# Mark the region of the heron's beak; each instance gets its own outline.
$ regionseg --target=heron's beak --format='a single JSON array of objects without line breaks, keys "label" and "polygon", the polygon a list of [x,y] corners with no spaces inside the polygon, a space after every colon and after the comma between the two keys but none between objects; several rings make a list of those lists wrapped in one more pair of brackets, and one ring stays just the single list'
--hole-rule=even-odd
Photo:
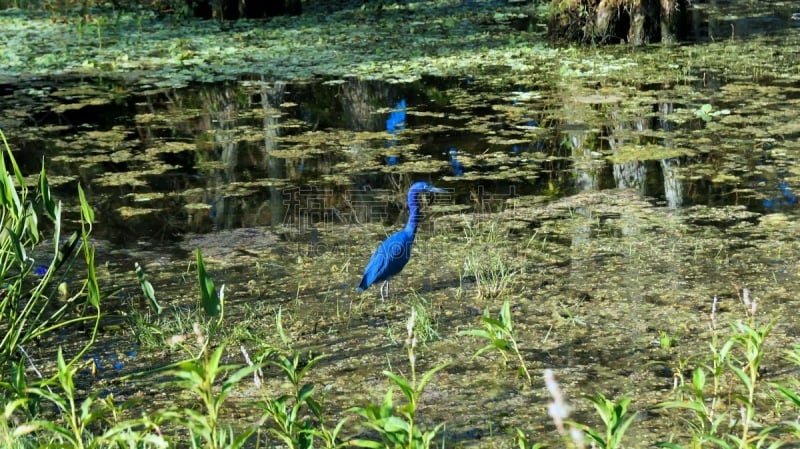
[{"label": "heron's beak", "polygon": [[448,192],[444,189],[431,186],[427,189],[428,192],[435,193],[446,193]]}]

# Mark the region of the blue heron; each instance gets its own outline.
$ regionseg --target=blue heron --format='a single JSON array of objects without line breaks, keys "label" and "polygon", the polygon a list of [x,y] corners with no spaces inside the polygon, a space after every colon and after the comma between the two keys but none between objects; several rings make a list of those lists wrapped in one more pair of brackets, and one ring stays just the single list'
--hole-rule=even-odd
[{"label": "blue heron", "polygon": [[407,197],[409,212],[408,220],[404,229],[396,232],[381,243],[374,252],[366,267],[360,284],[356,291],[360,293],[376,282],[382,281],[381,292],[381,299],[384,300],[384,286],[388,297],[388,283],[391,277],[399,273],[409,261],[417,227],[422,218],[419,202],[419,197],[426,193],[445,193],[446,191],[423,182],[416,182],[410,187]]}]

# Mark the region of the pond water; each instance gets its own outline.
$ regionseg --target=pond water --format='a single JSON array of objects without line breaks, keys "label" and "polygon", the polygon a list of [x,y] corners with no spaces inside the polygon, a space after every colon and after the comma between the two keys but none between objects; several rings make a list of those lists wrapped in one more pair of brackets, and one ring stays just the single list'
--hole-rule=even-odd
[{"label": "pond water", "polygon": [[[551,367],[578,410],[578,418],[592,419],[578,396],[603,391],[607,396],[634,395],[639,416],[630,440],[657,442],[679,425],[647,407],[668,399],[681,362],[706,351],[713,297],[720,324],[743,317],[742,288],[751,290],[765,321],[777,317],[774,348],[794,344],[800,331],[792,317],[800,299],[798,193],[800,189],[800,75],[800,27],[784,26],[769,33],[747,21],[753,29],[722,42],[631,50],[626,47],[576,50],[522,72],[498,65],[466,76],[422,76],[407,82],[329,76],[281,82],[249,74],[233,81],[174,89],[123,85],[107,80],[43,80],[3,93],[3,127],[24,173],[37,174],[44,159],[52,185],[75,219],[76,182],[86,187],[99,220],[94,233],[103,280],[121,289],[110,310],[146,310],[133,269],[135,261],[144,266],[168,315],[158,324],[172,331],[197,303],[192,251],[201,248],[215,282],[226,286],[227,338],[256,352],[261,341],[279,343],[274,319],[279,309],[292,347],[329,355],[314,373],[316,382],[330,387],[326,398],[334,417],[348,407],[379,400],[389,386],[380,372],[390,366],[405,371],[404,331],[410,307],[421,304],[428,312],[430,340],[419,348],[418,361],[425,368],[451,363],[430,385],[420,414],[427,423],[447,422],[447,440],[463,446],[508,446],[514,428],[524,429],[543,441],[555,438],[540,372]],[[390,299],[381,303],[377,288],[355,293],[363,267],[379,241],[405,223],[405,192],[415,180],[426,180],[449,192],[430,198],[411,262],[391,283]],[[494,316],[508,298],[523,355],[535,380],[531,388],[495,355],[469,358],[481,343],[456,333],[479,325],[479,315],[488,308]],[[158,366],[182,355],[136,341],[128,323],[103,335],[96,356],[105,370],[123,369],[118,359]],[[97,382],[120,396],[134,394],[108,375]],[[674,336],[674,350],[658,347],[661,332]],[[772,366],[783,366],[776,351]],[[232,351],[229,361],[242,362]]]}]

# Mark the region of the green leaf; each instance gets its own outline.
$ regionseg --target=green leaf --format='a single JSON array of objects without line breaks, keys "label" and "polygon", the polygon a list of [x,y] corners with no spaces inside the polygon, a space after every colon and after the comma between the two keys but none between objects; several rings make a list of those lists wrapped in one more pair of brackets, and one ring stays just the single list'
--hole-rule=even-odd
[{"label": "green leaf", "polygon": [[158,303],[155,297],[154,289],[152,285],[146,278],[143,268],[135,261],[135,268],[138,279],[143,293],[150,305],[157,315],[160,315],[163,309]]},{"label": "green leaf", "polygon": [[60,213],[58,202],[53,200],[46,174],[44,160],[43,158],[42,164],[42,168],[40,172],[39,183],[39,194],[45,211],[51,219],[55,221]]},{"label": "green leaf", "polygon": [[96,274],[94,259],[95,251],[94,247],[90,244],[89,237],[94,219],[94,213],[87,200],[84,192],[79,182],[78,189],[81,207],[81,217],[82,225],[81,238],[83,242],[84,255],[87,266],[87,270],[86,287],[88,291],[87,299],[90,304],[99,310],[99,304],[102,296],[101,296]]},{"label": "green leaf", "polygon": [[349,443],[357,447],[361,447],[375,449],[384,449],[387,447],[383,443],[376,441],[360,439],[356,439],[354,440],[350,440]]},{"label": "green leaf", "polygon": [[[42,420],[38,420],[40,421],[35,421],[29,424],[37,427],[48,430],[52,433],[60,435],[63,438],[71,443],[73,447],[77,446],[74,435],[66,428],[55,423],[48,421]],[[65,445],[62,447],[70,447]]]},{"label": "green leaf", "polygon": [[413,389],[407,380],[389,371],[385,370],[384,369],[383,374],[390,378],[401,390],[404,395],[409,402],[415,402],[415,395]]},{"label": "green leaf", "polygon": [[577,424],[577,426],[583,430],[598,446],[603,447],[611,447],[606,444],[604,437],[596,430],[585,425]]},{"label": "green leaf", "polygon": [[[8,159],[12,166],[13,172],[16,178],[17,183],[23,191],[26,189],[25,177],[23,176],[21,171],[5,138],[5,135],[0,132],[0,137],[1,137],[7,152]],[[4,173],[5,171],[5,163],[2,166]]]},{"label": "green leaf", "polygon": [[[481,348],[472,355],[471,360],[472,360],[478,357],[483,353],[489,350],[494,349],[497,347],[493,344],[489,344]],[[501,355],[502,353],[505,358],[505,354],[501,352]]]},{"label": "green leaf", "polygon": [[0,172],[0,193],[2,196],[2,204],[3,208],[10,212],[12,217],[17,220],[21,218],[24,212],[22,208],[21,201],[19,197],[12,176],[5,172]]},{"label": "green leaf", "polygon": [[444,363],[439,365],[424,373],[422,377],[420,378],[418,383],[416,387],[417,389],[417,395],[421,394],[423,390],[426,385],[430,380],[432,376],[441,370],[448,366],[448,363]]},{"label": "green leaf", "polygon": [[744,370],[736,366],[730,362],[729,367],[736,375],[744,385],[748,391],[752,391],[752,381]]},{"label": "green leaf", "polygon": [[220,362],[224,351],[225,345],[221,345],[216,348],[214,352],[211,356],[206,363],[206,371],[210,373],[214,376],[220,371]]},{"label": "green leaf", "polygon": [[29,204],[27,210],[25,214],[25,227],[27,236],[30,238],[32,244],[38,244],[40,240],[40,236],[38,228],[38,215],[34,209],[33,204]]},{"label": "green leaf", "polygon": [[512,326],[510,308],[510,302],[507,300],[505,300],[502,306],[500,315],[503,326],[506,329],[510,332],[512,331]]},{"label": "green leaf", "polygon": [[498,330],[506,332],[507,328],[506,324],[500,320],[495,319],[490,317],[481,317],[482,321],[486,324],[487,324],[496,331]]},{"label": "green leaf", "polygon": [[304,378],[309,371],[320,361],[327,357],[325,354],[313,357],[306,361],[305,365],[297,373],[297,377],[298,381]]},{"label": "green leaf", "polygon": [[735,343],[734,339],[728,339],[723,345],[719,352],[719,360],[720,364],[724,363],[727,359],[729,354],[733,347]]},{"label": "green leaf", "polygon": [[228,385],[232,386],[238,383],[240,380],[256,371],[260,367],[257,365],[247,365],[239,369],[227,378],[223,384],[226,389]]},{"label": "green leaf", "polygon": [[301,402],[305,401],[308,397],[310,397],[313,392],[314,388],[314,383],[307,383],[302,386],[298,392],[297,397],[297,402]]},{"label": "green leaf", "polygon": [[383,422],[383,427],[385,431],[390,432],[399,432],[397,431],[409,432],[411,429],[410,424],[406,421],[396,416],[391,416]]},{"label": "green leaf", "polygon": [[785,386],[775,383],[770,383],[769,385],[776,389],[787,399],[793,403],[796,408],[800,408],[800,395],[793,390]]},{"label": "green leaf", "polygon": [[[81,242],[79,235],[77,231],[74,231],[70,236],[64,244],[58,247],[58,242],[55,242],[57,253],[55,270],[59,269],[73,253]],[[57,225],[56,229],[60,229],[60,225]],[[60,223],[60,221],[56,223]]]},{"label": "green leaf", "polygon": [[88,202],[85,193],[79,182],[78,187],[79,198],[81,207],[81,216],[85,223],[90,224],[94,223],[95,219],[94,212]]},{"label": "green leaf", "polygon": [[221,310],[221,302],[216,293],[213,281],[207,273],[203,260],[201,251],[198,247],[197,252],[197,271],[198,279],[201,295],[201,301],[205,311],[208,315],[214,317],[219,315]]},{"label": "green leaf", "polygon": [[380,417],[386,417],[391,416],[394,408],[393,403],[393,393],[391,389],[389,389],[386,394],[382,403],[379,410]]},{"label": "green leaf", "polygon": [[[725,449],[731,449],[734,447],[746,447],[748,446],[743,444],[741,445],[733,446],[723,439],[716,436],[707,434],[703,434],[701,437],[709,442],[716,444],[719,447]],[[729,435],[730,438],[735,439],[737,438],[733,435]]]},{"label": "green leaf", "polygon": [[[94,260],[95,248],[88,246],[84,246],[84,252],[87,265],[87,278],[86,282],[88,289],[88,302],[96,308],[99,308],[100,301],[102,296],[100,292],[99,285],[97,280]],[[85,241],[84,245],[89,245]]]},{"label": "green leaf", "polygon": [[72,374],[70,367],[64,360],[62,348],[59,345],[57,356],[57,366],[58,370],[57,375],[61,386],[65,395],[70,396],[74,393],[74,386]]},{"label": "green leaf", "polygon": [[701,368],[696,368],[693,373],[692,384],[695,394],[699,397],[703,398],[703,391],[706,379],[705,371]]},{"label": "green leaf", "polygon": [[469,329],[471,330],[460,331],[458,335],[468,335],[486,339],[491,340],[495,337],[493,335],[484,330],[478,329]]},{"label": "green leaf", "polygon": [[[615,442],[619,444],[614,446],[618,446],[622,439],[627,429],[637,416],[637,413],[634,413],[627,418],[621,422],[617,422],[617,425],[612,429],[612,433],[614,437]],[[624,411],[619,414],[620,417],[624,415]]]},{"label": "green leaf", "polygon": [[25,249],[22,245],[19,236],[11,229],[6,227],[6,233],[8,237],[11,241],[15,256],[17,261],[21,264],[25,264],[28,259],[27,254]]}]

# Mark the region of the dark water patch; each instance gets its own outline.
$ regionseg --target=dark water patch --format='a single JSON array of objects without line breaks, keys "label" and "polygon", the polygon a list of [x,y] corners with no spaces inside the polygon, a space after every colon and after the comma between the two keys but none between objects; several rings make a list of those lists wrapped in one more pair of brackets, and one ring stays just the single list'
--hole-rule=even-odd
[{"label": "dark water patch", "polygon": [[[458,106],[451,91],[478,89],[463,79],[425,79],[409,85],[386,85],[376,81],[328,80],[317,84],[273,85],[248,81],[239,88],[232,86],[156,94],[146,101],[130,100],[140,106],[133,121],[139,123],[137,133],[103,134],[97,128],[78,139],[71,138],[75,155],[65,159],[65,172],[83,171],[82,179],[97,179],[95,191],[102,194],[102,185],[118,189],[136,185],[136,197],[148,191],[186,197],[178,192],[210,187],[199,182],[208,170],[219,171],[219,179],[229,187],[242,186],[241,196],[251,195],[247,186],[269,185],[262,180],[288,178],[300,184],[322,177],[330,182],[342,182],[330,174],[335,166],[356,176],[361,170],[347,167],[359,153],[375,154],[364,168],[377,169],[387,163],[407,168],[398,173],[419,175],[429,170],[443,174],[452,182],[486,182],[500,176],[518,184],[522,193],[540,191],[545,188],[560,195],[568,195],[588,186],[642,186],[644,192],[674,205],[695,196],[676,197],[674,191],[685,186],[668,187],[665,168],[681,166],[682,161],[656,163],[646,159],[657,159],[670,138],[669,134],[646,136],[645,129],[662,129],[661,134],[695,128],[691,121],[688,128],[656,115],[622,133],[618,126],[601,132],[609,137],[600,138],[588,129],[547,118],[552,112],[548,97],[515,92],[505,104],[500,95],[492,99],[484,93],[474,95],[471,101],[486,98],[490,104]],[[574,164],[574,148],[564,144],[564,133],[574,136],[571,142],[601,142],[595,151],[616,154],[619,139],[632,139],[659,150],[645,156],[639,167],[616,164],[610,167],[598,160],[602,175],[589,182],[575,179],[569,173]],[[94,105],[84,119],[93,122],[96,116],[130,115],[130,110]],[[22,166],[33,167],[42,155],[63,153],[61,146],[30,151]],[[401,98],[404,112],[401,129],[385,129]],[[148,206],[174,209],[175,203],[151,198]],[[51,137],[74,135],[82,126],[63,128]],[[274,126],[274,148],[262,148],[271,138],[261,136],[266,126],[268,136]],[[518,110],[529,117],[507,122],[506,114],[518,115]],[[95,161],[93,154],[109,154],[110,162]],[[470,118],[488,119],[487,126],[470,124]],[[193,143],[190,139],[199,126],[207,129]],[[454,130],[460,124],[476,131],[467,133]],[[652,104],[649,112],[665,111],[663,106]],[[115,205],[116,209],[136,206],[128,202]],[[426,165],[425,156],[443,164]],[[66,111],[61,113],[67,123],[74,121]],[[698,151],[694,149],[676,149],[677,154]],[[227,187],[223,195],[230,198],[232,188]],[[669,110],[681,109],[681,103],[671,105]],[[497,106],[511,104],[507,113]],[[102,122],[94,126],[99,129],[108,128]],[[603,109],[604,101],[592,106]],[[643,156],[625,156],[641,161]],[[37,117],[45,129],[48,123]],[[546,177],[536,172],[545,169]]]},{"label": "dark water patch", "polygon": [[678,36],[679,40],[694,43],[710,42],[731,39],[753,39],[762,36],[779,35],[796,24],[792,20],[792,15],[797,9],[790,4],[766,2],[753,5],[740,2],[698,2],[696,7],[692,9],[682,35]]}]

